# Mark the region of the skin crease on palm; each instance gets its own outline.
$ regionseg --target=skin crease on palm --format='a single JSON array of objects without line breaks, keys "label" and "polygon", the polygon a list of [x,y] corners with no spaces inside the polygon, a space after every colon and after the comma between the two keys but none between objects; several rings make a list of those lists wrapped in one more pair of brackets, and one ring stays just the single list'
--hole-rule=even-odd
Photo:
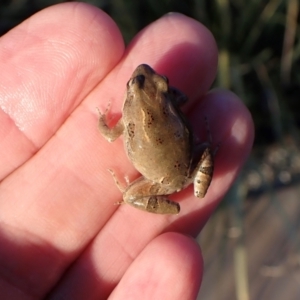
[{"label": "skin crease on palm", "polygon": [[[0,38],[0,108],[1,161],[0,210],[0,291],[3,299],[142,299],[195,299],[201,283],[203,263],[200,248],[194,240],[234,180],[250,152],[253,140],[253,126],[251,116],[241,101],[231,92],[219,89],[208,92],[217,72],[217,46],[210,32],[199,22],[179,14],[168,14],[139,32],[126,49],[120,32],[113,20],[97,8],[81,3],[66,3],[45,9],[30,18]],[[181,204],[180,215],[157,215],[137,210],[127,205],[113,205],[122,198],[107,169],[112,168],[122,176],[127,175],[132,182],[139,175],[126,156],[121,138],[110,144],[98,133],[96,107],[103,109],[111,101],[111,125],[119,119],[126,85],[134,69],[141,63],[149,64],[160,74],[168,76],[171,84],[184,92],[190,100],[183,109],[192,124],[195,135],[201,140],[205,139],[204,117],[208,118],[214,146],[221,143],[215,159],[215,169],[211,185],[204,199],[196,199],[191,186],[170,198]]]}]

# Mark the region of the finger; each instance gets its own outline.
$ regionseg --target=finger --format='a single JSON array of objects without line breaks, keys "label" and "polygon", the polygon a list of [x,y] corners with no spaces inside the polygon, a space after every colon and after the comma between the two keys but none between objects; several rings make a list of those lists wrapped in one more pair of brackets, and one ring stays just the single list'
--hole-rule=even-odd
[{"label": "finger", "polygon": [[166,233],[153,240],[141,253],[134,261],[126,272],[118,285],[109,298],[110,299],[187,299],[196,299],[199,289],[201,281],[203,268],[203,263],[199,247],[195,241],[191,239],[176,233]]},{"label": "finger", "polygon": [[[203,123],[206,115],[210,123],[214,144],[222,143],[216,156],[215,169],[215,174],[207,195],[204,199],[198,199],[193,196],[192,187],[172,197],[180,202],[182,208],[179,216],[162,216],[146,213],[125,205],[121,205],[102,230],[73,266],[69,269],[60,285],[56,289],[56,293],[65,293],[70,286],[76,286],[77,293],[83,293],[90,289],[89,284],[98,281],[93,286],[95,295],[106,298],[130,265],[133,258],[137,257],[144,247],[155,237],[165,231],[177,231],[196,236],[234,179],[250,151],[253,138],[253,127],[250,114],[239,99],[233,93],[222,91],[215,91],[210,93],[197,105],[193,107],[192,121],[195,125]],[[214,125],[219,122],[220,127]]]},{"label": "finger", "polygon": [[208,119],[210,130],[212,137],[212,143],[213,151],[219,144],[219,148],[214,158],[214,171],[212,181],[207,193],[203,199],[196,199],[193,194],[193,185],[190,186],[179,195],[184,198],[182,205],[185,209],[182,213],[187,212],[189,218],[184,218],[179,222],[182,231],[190,234],[196,236],[199,232],[236,178],[238,174],[249,155],[252,148],[254,137],[254,132],[253,121],[250,113],[241,100],[234,93],[220,89],[216,89],[211,91],[206,95],[191,109],[190,118],[195,134],[204,142],[209,140],[205,126],[205,118]]},{"label": "finger", "polygon": [[[93,91],[89,98],[94,103],[99,105],[99,98],[102,102],[105,108],[109,99],[112,99],[112,110],[120,111],[123,103],[123,98],[126,84],[135,69],[138,65],[143,63],[148,64],[158,73],[168,76],[170,85],[176,87],[184,92],[190,98],[189,105],[194,101],[207,92],[215,78],[217,70],[218,52],[216,43],[211,33],[200,23],[183,15],[175,13],[171,13],[153,23],[144,29],[135,37],[126,50],[124,57],[112,72],[108,76],[103,84]],[[110,89],[113,84],[114,89]],[[167,41],[164,40],[167,35]]]},{"label": "finger", "polygon": [[[195,299],[202,279],[203,263],[201,253],[199,247],[195,241],[185,236],[175,233],[166,233],[156,238],[146,246],[144,250],[135,259],[129,252],[126,259],[132,263],[115,289],[109,299]],[[89,298],[107,299],[109,295],[108,289],[102,284],[105,276],[99,268],[97,262],[103,260],[103,257],[95,252],[94,259],[77,267],[79,272],[70,281],[65,279],[65,284],[50,295],[49,299],[56,299],[62,296],[76,300],[76,299]],[[107,278],[106,286],[113,286],[112,282]],[[118,260],[115,260],[116,268],[118,268]],[[89,275],[93,273],[93,278]]]},{"label": "finger", "polygon": [[49,140],[70,114],[84,98],[105,76],[114,66],[120,58],[124,50],[123,41],[119,31],[113,21],[103,12],[91,6],[77,3],[78,4],[65,4],[51,7],[36,14],[0,38],[0,69],[5,71],[0,73],[0,121],[1,125],[0,134],[1,145],[0,150],[0,179],[7,175],[31,157]]},{"label": "finger", "polygon": [[[2,177],[19,168],[15,173],[1,182],[0,204],[1,242],[0,256],[1,270],[0,286],[1,294],[17,299],[21,294],[41,298],[49,288],[57,279],[58,273],[65,267],[64,252],[56,242],[65,240],[65,247],[75,236],[59,235],[74,221],[85,223],[88,217],[84,220],[75,219],[71,220],[65,213],[74,199],[65,200],[67,190],[77,185],[73,178],[70,183],[65,172],[58,173],[61,167],[64,171],[69,168],[68,163],[58,166],[62,161],[62,153],[55,153],[53,157],[47,149],[43,156],[43,164],[29,162],[26,166],[19,167],[23,162],[31,157],[44,144],[48,141],[67,117],[98,82],[101,81],[119,59],[124,49],[121,36],[116,26],[109,17],[99,10],[84,4],[72,3],[52,7],[40,12],[11,31],[0,40],[2,49],[0,57],[1,70],[6,70],[0,74],[2,84],[0,100],[1,111],[0,150]],[[79,198],[79,206],[74,205],[71,211],[82,209],[85,205],[84,198]],[[78,231],[76,241],[81,240],[80,235],[86,235],[86,231]],[[65,155],[74,147],[69,144],[65,149]],[[54,193],[47,194],[47,186]],[[51,184],[56,181],[61,181],[61,185]],[[54,136],[57,142],[63,136]],[[40,157],[38,152],[33,159]],[[62,188],[65,183],[67,189]],[[60,202],[65,204],[56,206]],[[91,235],[85,239],[92,239]],[[64,139],[68,139],[67,133]]]}]

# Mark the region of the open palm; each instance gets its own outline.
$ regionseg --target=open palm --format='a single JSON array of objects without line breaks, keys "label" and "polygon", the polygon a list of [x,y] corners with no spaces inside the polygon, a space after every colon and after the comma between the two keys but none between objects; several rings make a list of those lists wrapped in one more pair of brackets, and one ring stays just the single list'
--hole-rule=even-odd
[{"label": "open palm", "polygon": [[[0,291],[3,299],[107,299],[194,299],[198,291],[202,274],[202,260],[199,246],[190,238],[197,235],[233,181],[250,151],[253,139],[253,129],[250,115],[238,98],[228,91],[217,90],[207,93],[216,74],[217,52],[214,40],[206,28],[194,20],[178,14],[170,14],[152,24],[139,33],[125,50],[121,34],[112,20],[100,10],[84,4],[69,3],[52,7],[38,13],[8,33],[0,39],[0,162]],[[116,121],[120,113],[127,81],[138,64],[147,63],[159,73],[169,76],[170,83],[186,93],[190,100],[185,110],[199,139],[206,139],[204,117],[208,118],[214,145],[221,144],[216,156],[214,179],[204,200],[195,198],[191,187],[171,197],[182,205],[180,214],[173,216],[152,214],[137,210],[127,205],[116,206],[113,202],[120,201],[122,196],[107,169],[111,168],[133,180],[139,175],[126,157],[121,138],[110,144],[97,132],[97,107],[105,109],[111,101],[111,115]]]}]

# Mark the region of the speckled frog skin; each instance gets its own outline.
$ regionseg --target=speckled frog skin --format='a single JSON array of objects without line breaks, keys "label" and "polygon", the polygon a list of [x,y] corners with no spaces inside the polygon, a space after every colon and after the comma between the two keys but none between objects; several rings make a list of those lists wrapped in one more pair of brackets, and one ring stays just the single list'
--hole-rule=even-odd
[{"label": "speckled frog skin", "polygon": [[143,175],[125,187],[121,185],[112,171],[116,184],[123,193],[123,203],[129,204],[139,209],[154,213],[165,214],[178,214],[180,210],[179,204],[168,199],[167,195],[178,192],[194,181],[194,195],[199,198],[204,197],[212,179],[213,167],[213,156],[209,141],[195,146],[193,140],[193,133],[189,124],[179,107],[188,100],[184,94],[175,88],[169,86],[167,77],[157,74],[149,65],[143,64],[136,68],[128,82],[122,113],[122,117],[113,128],[109,128],[106,121],[106,113],[100,113],[99,122],[99,130],[110,143],[123,134],[125,150],[134,167]]}]

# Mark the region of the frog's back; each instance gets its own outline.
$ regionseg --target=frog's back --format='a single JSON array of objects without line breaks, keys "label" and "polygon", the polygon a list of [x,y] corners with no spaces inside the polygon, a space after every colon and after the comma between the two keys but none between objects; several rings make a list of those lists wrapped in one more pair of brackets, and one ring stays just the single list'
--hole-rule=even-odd
[{"label": "frog's back", "polygon": [[188,123],[178,107],[188,100],[185,95],[176,89],[169,86],[167,78],[156,73],[153,69],[146,65],[139,65],[128,82],[126,97],[123,108],[124,140],[125,149],[129,158],[140,173],[148,179],[158,181],[167,177],[186,176],[189,170],[191,158],[192,146],[192,142],[191,131]]},{"label": "frog's back", "polygon": [[164,107],[167,105],[162,105],[161,110],[155,111],[148,108],[144,108],[134,113],[134,120],[127,120],[125,127],[124,138],[126,142],[125,149],[130,159],[138,171],[144,176],[149,179],[155,180],[164,177],[169,176],[186,175],[190,164],[192,138],[190,128],[186,121],[182,119],[181,114],[172,106]]}]

